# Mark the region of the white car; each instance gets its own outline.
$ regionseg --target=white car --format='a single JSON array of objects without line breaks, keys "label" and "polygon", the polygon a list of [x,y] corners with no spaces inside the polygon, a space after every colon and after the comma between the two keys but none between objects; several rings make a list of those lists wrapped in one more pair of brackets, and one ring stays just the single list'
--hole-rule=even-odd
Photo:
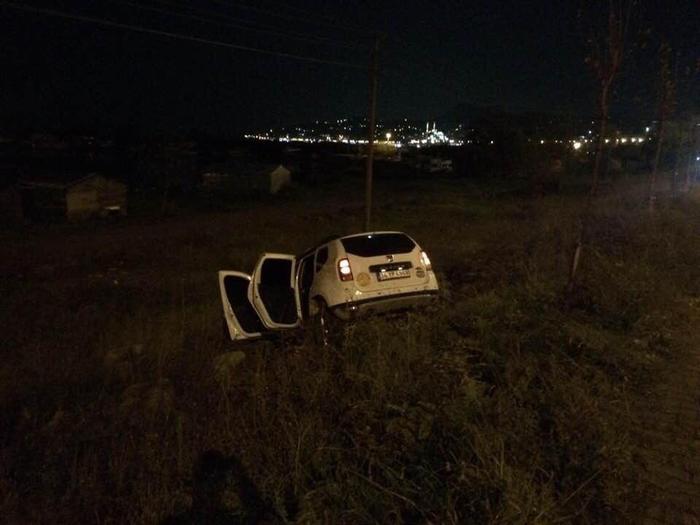
[{"label": "white car", "polygon": [[328,323],[335,317],[348,320],[362,314],[370,314],[397,310],[424,304],[437,296],[438,284],[428,256],[412,238],[402,232],[370,232],[328,239],[299,256],[271,253],[262,254],[251,275],[235,271],[219,271],[218,276],[225,320],[228,334],[233,341],[260,337],[269,331],[294,328],[309,320],[314,320],[326,337]]}]

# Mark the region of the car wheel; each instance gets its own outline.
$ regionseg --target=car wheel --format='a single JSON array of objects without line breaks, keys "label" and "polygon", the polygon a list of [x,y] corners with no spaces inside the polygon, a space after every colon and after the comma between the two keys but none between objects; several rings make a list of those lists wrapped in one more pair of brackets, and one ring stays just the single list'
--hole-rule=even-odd
[{"label": "car wheel", "polygon": [[317,301],[316,314],[313,316],[312,321],[313,334],[316,345],[326,348],[330,346],[333,327],[333,322],[332,315],[325,302],[321,299]]}]

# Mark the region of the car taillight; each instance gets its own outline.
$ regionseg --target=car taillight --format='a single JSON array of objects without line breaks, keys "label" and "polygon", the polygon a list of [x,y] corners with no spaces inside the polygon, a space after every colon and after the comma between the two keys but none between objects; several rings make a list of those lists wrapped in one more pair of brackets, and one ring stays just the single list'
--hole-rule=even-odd
[{"label": "car taillight", "polygon": [[353,276],[352,271],[349,260],[347,258],[343,258],[338,261],[338,271],[339,277],[341,281],[349,281],[353,280]]},{"label": "car taillight", "polygon": [[431,262],[426,252],[422,251],[421,252],[421,261],[422,263],[425,267],[426,271],[431,271],[432,269]]}]

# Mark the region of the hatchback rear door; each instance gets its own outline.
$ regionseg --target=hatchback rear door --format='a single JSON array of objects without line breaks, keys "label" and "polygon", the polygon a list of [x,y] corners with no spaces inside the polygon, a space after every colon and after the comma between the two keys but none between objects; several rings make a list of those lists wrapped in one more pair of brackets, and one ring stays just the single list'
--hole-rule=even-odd
[{"label": "hatchback rear door", "polygon": [[[378,291],[399,288],[424,285],[429,281],[421,260],[421,253],[420,249],[413,239],[400,232],[377,232],[341,238],[341,242],[344,248],[355,278],[359,282],[364,282],[363,291]],[[364,280],[358,279],[361,274],[370,277]]]},{"label": "hatchback rear door", "polygon": [[255,308],[264,326],[271,329],[295,328],[300,324],[301,312],[301,307],[295,272],[296,268],[296,256],[285,254],[266,253],[262,255],[258,261],[252,276],[248,293],[248,299]]},{"label": "hatchback rear door", "polygon": [[218,278],[224,314],[229,336],[233,340],[239,340],[260,337],[266,329],[254,307],[248,298],[248,294],[252,277],[244,273],[233,271],[218,271]]}]

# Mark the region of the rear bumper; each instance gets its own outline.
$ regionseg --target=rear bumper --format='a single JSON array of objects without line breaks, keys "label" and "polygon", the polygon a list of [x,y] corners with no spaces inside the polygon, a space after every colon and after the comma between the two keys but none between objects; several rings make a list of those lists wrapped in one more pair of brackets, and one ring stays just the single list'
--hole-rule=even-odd
[{"label": "rear bumper", "polygon": [[435,301],[438,295],[438,290],[425,290],[421,291],[400,294],[374,297],[357,301],[350,301],[329,307],[332,313],[341,319],[348,320],[367,314],[383,313],[393,311],[406,309],[428,304]]}]

